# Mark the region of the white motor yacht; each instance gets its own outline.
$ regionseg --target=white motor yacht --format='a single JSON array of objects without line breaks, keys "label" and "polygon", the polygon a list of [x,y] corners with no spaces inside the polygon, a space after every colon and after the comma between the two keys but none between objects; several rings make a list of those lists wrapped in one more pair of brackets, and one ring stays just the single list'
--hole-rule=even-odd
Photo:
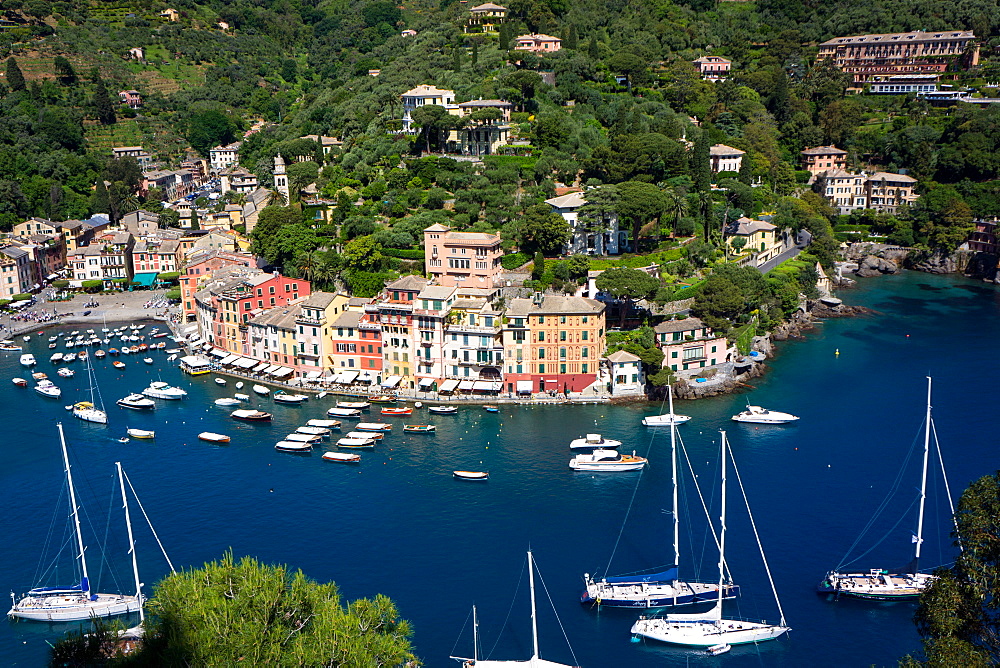
[{"label": "white motor yacht", "polygon": [[644,467],[648,460],[642,457],[636,456],[634,452],[630,455],[622,455],[617,450],[598,449],[590,453],[582,453],[575,456],[569,463],[569,468],[580,471],[597,471],[601,472],[616,471],[631,471],[638,470]]},{"label": "white motor yacht", "polygon": [[61,362],[63,358],[63,354],[61,352],[57,352],[53,354],[52,354],[50,358],[50,362],[55,363]]},{"label": "white motor yacht", "polygon": [[732,417],[733,421],[746,423],[769,424],[785,424],[790,422],[797,421],[799,417],[787,413],[765,409],[759,406],[747,405],[747,409]]},{"label": "white motor yacht", "polygon": [[62,393],[61,389],[49,380],[44,379],[39,381],[34,388],[37,393],[43,396],[51,398],[60,398]]},{"label": "white motor yacht", "polygon": [[155,409],[155,402],[139,393],[134,393],[120,399],[116,402],[120,407],[138,410],[149,409]]},{"label": "white motor yacht", "polygon": [[688,422],[691,418],[690,416],[671,413],[652,416],[647,416],[642,419],[643,425],[652,427],[663,426],[669,427],[671,424],[678,425]]},{"label": "white motor yacht", "polygon": [[33,366],[37,364],[35,357],[31,353],[27,353],[20,356],[20,363],[22,366],[29,367]]},{"label": "white motor yacht", "polygon": [[171,386],[167,383],[162,381],[154,381],[145,389],[141,393],[146,396],[159,399],[172,400],[178,400],[183,398],[187,395],[186,391],[180,388]]},{"label": "white motor yacht", "polygon": [[615,449],[621,445],[621,441],[603,438],[601,434],[588,434],[584,437],[575,439],[570,442],[570,449],[594,449],[598,448],[609,449]]}]

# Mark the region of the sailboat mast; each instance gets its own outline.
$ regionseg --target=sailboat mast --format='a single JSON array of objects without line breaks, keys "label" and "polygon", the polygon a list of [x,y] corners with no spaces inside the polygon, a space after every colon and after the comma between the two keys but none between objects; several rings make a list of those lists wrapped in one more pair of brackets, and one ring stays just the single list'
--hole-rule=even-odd
[{"label": "sailboat mast", "polygon": [[532,553],[529,549],[528,554],[529,576],[530,590],[533,649],[533,658],[538,658],[539,654],[538,649],[538,641],[536,611],[535,591],[533,557]]},{"label": "sailboat mast", "polygon": [[923,465],[921,481],[920,499],[918,521],[917,537],[915,549],[914,566],[914,573],[919,570],[919,560],[921,552],[923,527],[926,496],[926,485],[928,465],[931,424],[931,396],[932,380],[930,376],[927,377],[927,405],[926,409],[924,442]]},{"label": "sailboat mast", "polygon": [[142,603],[141,584],[138,571],[132,527],[130,520],[129,506],[126,495],[123,472],[120,462],[116,462],[116,466],[119,480],[126,524],[127,530],[129,550],[131,558],[136,590],[136,599],[139,605],[140,624],[144,619],[144,613]]},{"label": "sailboat mast", "polygon": [[60,436],[61,446],[70,498],[71,507],[78,547],[79,560],[81,565],[82,576],[81,581],[81,589],[85,594],[89,595],[90,591],[89,579],[85,554],[85,548],[83,542],[77,504],[66,443],[62,424],[57,422],[57,426]]},{"label": "sailboat mast", "polygon": [[474,640],[474,644],[473,661],[478,663],[478,627],[477,610],[475,604],[473,607],[473,618]]},{"label": "sailboat mast", "polygon": [[726,512],[726,494],[727,490],[726,469],[727,444],[725,431],[721,431],[721,502],[720,531],[719,578],[717,614],[721,620],[723,594],[725,563]]},{"label": "sailboat mast", "polygon": [[674,560],[674,566],[679,569],[679,518],[678,485],[677,455],[676,448],[676,425],[672,395],[672,387],[668,386],[670,421],[671,457],[673,483],[672,496],[673,532]]}]

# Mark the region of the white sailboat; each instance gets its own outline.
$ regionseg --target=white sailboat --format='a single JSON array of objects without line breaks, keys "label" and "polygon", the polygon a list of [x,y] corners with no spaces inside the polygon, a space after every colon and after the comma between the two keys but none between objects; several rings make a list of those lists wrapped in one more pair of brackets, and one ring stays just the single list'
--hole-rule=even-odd
[{"label": "white sailboat", "polygon": [[[661,617],[641,617],[632,625],[632,635],[688,647],[713,648],[719,646],[755,643],[776,639],[790,630],[786,623],[774,583],[748,506],[748,512],[780,616],[780,622],[776,624],[724,618],[722,587],[725,581],[726,497],[727,486],[726,459],[730,455],[725,433],[721,431],[721,510],[719,552],[719,584],[718,597],[713,608],[703,613],[683,614],[668,614]],[[733,467],[739,482],[739,474],[734,462]]]},{"label": "white sailboat", "polygon": [[[837,596],[873,600],[902,600],[915,599],[936,579],[934,575],[918,572],[922,546],[930,440],[933,423],[931,412],[931,398],[932,378],[927,376],[927,399],[924,435],[924,443],[917,530],[914,540],[914,558],[901,573],[893,573],[885,569],[871,569],[866,572],[840,572],[839,568],[829,572],[817,588],[819,593],[832,593]],[[938,452],[946,493],[951,505],[951,497],[938,445]],[[950,513],[954,515],[953,505]]]},{"label": "white sailboat", "polygon": [[478,620],[474,620],[474,658],[450,657],[462,663],[463,668],[502,668],[507,667],[514,668],[518,667],[525,668],[579,668],[579,667],[550,661],[540,658],[539,653],[535,592],[534,565],[532,551],[527,552],[529,576],[531,605],[531,611],[533,654],[528,660],[478,660]]},{"label": "white sailboat", "polygon": [[82,420],[99,424],[107,424],[108,419],[105,411],[103,405],[93,372],[89,358],[85,357],[90,385],[91,400],[78,402],[72,405],[71,409],[74,416]]},{"label": "white sailboat", "polygon": [[73,587],[39,587],[32,589],[18,602],[11,593],[13,606],[7,613],[9,617],[37,621],[57,622],[87,620],[93,617],[108,617],[135,612],[141,610],[141,594],[132,595],[97,593],[91,592],[86,557],[86,549],[83,540],[75,491],[62,424],[58,423],[58,427],[69,495],[71,515],[75,532],[77,554],[81,575],[80,585]]},{"label": "white sailboat", "polygon": [[[719,596],[720,584],[680,580],[678,576],[681,562],[680,547],[680,528],[677,455],[677,423],[673,421],[670,425],[672,474],[673,484],[672,489],[673,543],[674,548],[673,565],[665,571],[607,578],[596,580],[588,573],[583,574],[586,588],[581,597],[581,604],[605,607],[640,608],[644,609],[711,602]],[[739,593],[739,587],[727,579],[721,586],[722,598],[735,598]],[[670,407],[669,414],[674,414],[672,391],[669,395]],[[713,540],[718,540],[712,528]]]}]

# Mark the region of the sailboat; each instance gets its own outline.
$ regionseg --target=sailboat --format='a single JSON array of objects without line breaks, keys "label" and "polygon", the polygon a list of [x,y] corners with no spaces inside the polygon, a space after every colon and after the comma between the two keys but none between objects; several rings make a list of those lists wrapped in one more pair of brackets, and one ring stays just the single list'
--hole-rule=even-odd
[{"label": "sailboat", "polygon": [[449,657],[462,663],[463,668],[517,668],[578,668],[580,667],[550,661],[540,658],[539,653],[535,592],[534,565],[532,552],[528,550],[528,563],[530,590],[533,654],[528,660],[479,660],[478,655],[478,621],[475,617],[475,607],[473,624],[474,640],[473,658]]},{"label": "sailboat", "polygon": [[[915,599],[937,578],[933,575],[918,572],[923,536],[923,532],[930,440],[933,424],[931,412],[931,398],[932,378],[927,376],[927,400],[925,421],[923,459],[917,529],[914,539],[914,558],[901,573],[892,573],[884,569],[871,569],[867,572],[841,573],[838,569],[828,572],[817,588],[818,593],[832,593],[853,598],[889,601]],[[938,452],[945,484],[945,489],[951,504],[951,498],[938,447]]]},{"label": "sailboat", "polygon": [[[608,607],[647,608],[687,605],[714,601],[721,594],[723,598],[733,598],[739,595],[739,586],[728,580],[721,584],[678,580],[680,561],[680,527],[678,493],[677,441],[677,421],[672,421],[670,427],[673,489],[672,500],[674,563],[670,568],[661,572],[618,577],[604,578],[596,581],[589,573],[584,575],[586,588],[581,597],[581,603]],[[672,390],[669,395],[669,414],[674,415]]]},{"label": "sailboat", "polygon": [[[88,375],[90,386],[91,400],[78,402],[72,405],[71,409],[74,416],[85,421],[101,424],[107,424],[108,419],[101,400],[94,375],[92,366],[88,356],[86,360]],[[97,393],[95,399],[95,390]]]},{"label": "sailboat", "polygon": [[[59,622],[87,620],[93,617],[110,617],[139,611],[142,606],[141,594],[137,591],[136,595],[95,593],[91,590],[87,566],[86,549],[83,540],[75,491],[62,424],[58,423],[58,427],[69,495],[70,507],[75,533],[77,556],[81,574],[80,585],[73,587],[39,587],[31,589],[20,601],[15,601],[11,593],[13,606],[8,612],[8,617],[37,621]],[[131,543],[131,526],[128,522]]]},{"label": "sailboat", "polygon": [[[726,495],[727,489],[726,462],[729,448],[724,430],[721,434],[721,511],[719,549],[719,582],[718,597],[713,608],[703,613],[683,614],[668,614],[661,617],[641,617],[632,625],[631,632],[634,636],[647,638],[681,646],[719,649],[724,652],[724,646],[754,643],[776,639],[791,629],[786,624],[783,612],[752,516],[748,511],[753,529],[780,615],[780,622],[775,624],[723,618],[723,588],[726,570],[725,550],[726,526]],[[733,461],[733,467],[742,490],[739,474]]]}]

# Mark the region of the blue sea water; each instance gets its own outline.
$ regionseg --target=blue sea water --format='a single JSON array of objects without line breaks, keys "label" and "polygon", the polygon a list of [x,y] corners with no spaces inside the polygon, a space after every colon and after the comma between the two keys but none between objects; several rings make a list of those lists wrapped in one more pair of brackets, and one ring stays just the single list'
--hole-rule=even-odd
[{"label": "blue sea water", "polygon": [[[159,352],[152,367],[131,356],[123,372],[95,359],[95,370],[111,419],[107,428],[75,421],[62,407],[85,395],[86,377],[78,361],[74,380],[52,377],[65,391],[57,402],[10,384],[9,377],[25,376],[13,352],[0,359],[0,486],[5,500],[0,520],[0,585],[20,594],[33,585],[50,525],[60,545],[66,512],[55,422],[65,423],[86,522],[92,575],[103,591],[119,589],[100,561],[100,546],[107,534],[108,559],[124,591],[131,589],[113,463],[121,461],[176,566],[197,566],[227,551],[299,567],[316,580],[336,580],[346,598],[388,594],[415,628],[414,647],[427,666],[455,665],[446,657],[473,651],[469,608],[477,604],[482,648],[490,658],[528,658],[531,644],[524,551],[532,548],[542,577],[537,589],[542,657],[586,667],[687,665],[846,666],[892,665],[904,654],[920,650],[910,604],[832,601],[813,592],[826,570],[837,565],[903,469],[898,493],[855,554],[874,546],[854,567],[903,567],[912,555],[913,503],[917,492],[927,374],[934,377],[934,414],[954,497],[973,479],[1000,469],[994,436],[995,351],[1000,325],[1000,290],[967,279],[909,273],[867,281],[843,298],[876,310],[871,316],[827,321],[804,340],[781,344],[769,372],[743,394],[678,404],[677,411],[694,416],[680,431],[714,516],[718,517],[718,429],[728,434],[791,632],[779,641],[738,648],[719,658],[651,643],[631,643],[628,630],[637,613],[580,606],[583,572],[603,573],[617,542],[611,575],[671,563],[669,436],[640,426],[639,419],[660,406],[502,407],[498,415],[467,407],[455,415],[387,419],[397,427],[357,468],[322,461],[319,454],[299,456],[274,452],[273,443],[332,404],[332,397],[294,408],[255,398],[252,403],[276,414],[273,424],[237,423],[211,401],[238,390],[181,375]],[[730,475],[728,561],[744,596],[727,606],[727,614],[777,620],[777,612],[736,483]],[[637,474],[580,474],[568,470],[568,440],[590,430],[618,439],[653,462],[636,486]],[[0,622],[0,665],[42,666],[50,641],[68,626]],[[684,484],[682,574],[715,580],[717,553],[704,533],[705,517]],[[953,555],[939,474],[930,475],[923,567],[946,563]],[[159,378],[186,387],[190,396],[143,414],[114,408],[114,400]],[[167,567],[133,506],[140,569],[148,593]],[[757,428],[728,420],[748,401],[801,416],[795,425]],[[156,429],[156,441],[116,442],[128,426]],[[51,329],[28,344],[47,372]],[[452,469],[490,470],[488,484],[453,480]],[[402,434],[403,422],[434,422],[439,429],[434,435]],[[216,447],[195,438],[202,430],[231,434],[232,445]],[[68,547],[50,585],[73,582]]]}]

